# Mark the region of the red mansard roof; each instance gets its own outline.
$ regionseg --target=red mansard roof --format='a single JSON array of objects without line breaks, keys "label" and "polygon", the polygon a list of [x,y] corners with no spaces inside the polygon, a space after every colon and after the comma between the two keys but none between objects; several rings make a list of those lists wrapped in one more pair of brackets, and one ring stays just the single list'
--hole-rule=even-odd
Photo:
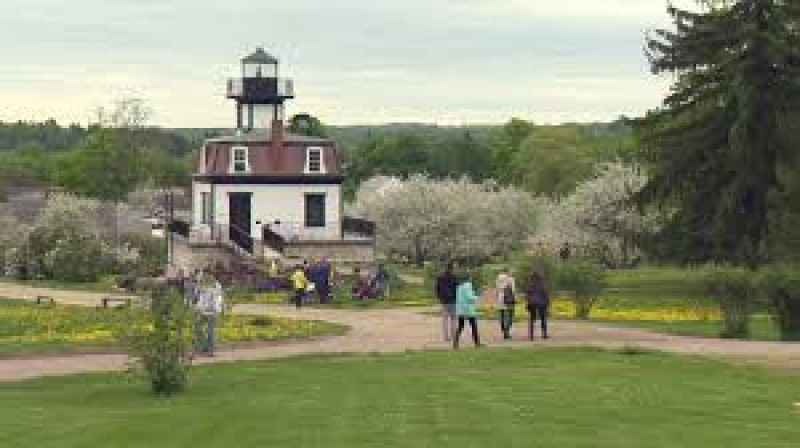
[{"label": "red mansard roof", "polygon": [[273,148],[268,136],[262,135],[247,134],[238,136],[221,137],[207,140],[198,165],[198,175],[225,175],[230,174],[230,168],[231,148],[237,146],[248,146],[250,173],[236,173],[235,176],[290,176],[307,175],[305,171],[307,154],[307,147],[322,147],[322,160],[324,168],[324,173],[317,173],[327,176],[341,176],[342,172],[339,154],[332,140],[286,134],[283,140],[283,146],[279,148]]}]

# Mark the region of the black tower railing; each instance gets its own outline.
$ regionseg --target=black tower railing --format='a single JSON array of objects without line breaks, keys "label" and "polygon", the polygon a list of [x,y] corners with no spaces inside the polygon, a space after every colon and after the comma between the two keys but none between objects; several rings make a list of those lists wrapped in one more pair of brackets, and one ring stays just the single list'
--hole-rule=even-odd
[{"label": "black tower railing", "polygon": [[279,104],[286,100],[294,97],[294,90],[292,80],[283,78],[255,77],[251,78],[233,78],[228,80],[227,89],[227,97],[248,104]]}]

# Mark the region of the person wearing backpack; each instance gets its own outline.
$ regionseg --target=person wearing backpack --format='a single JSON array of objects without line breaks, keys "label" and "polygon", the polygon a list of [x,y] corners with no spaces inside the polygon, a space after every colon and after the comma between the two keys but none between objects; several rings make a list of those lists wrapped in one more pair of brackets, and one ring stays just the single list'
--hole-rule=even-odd
[{"label": "person wearing backpack", "polygon": [[514,313],[516,301],[516,288],[514,279],[509,268],[506,267],[498,276],[496,282],[497,296],[497,302],[499,313],[499,322],[501,331],[505,340],[512,339],[511,333],[514,317]]},{"label": "person wearing backpack", "polygon": [[541,323],[542,338],[548,339],[548,330],[547,325],[548,311],[550,303],[550,297],[541,274],[535,271],[532,275],[528,289],[526,293],[527,308],[529,313],[529,321],[528,325],[529,335],[529,340],[534,340],[534,328],[537,315]]}]

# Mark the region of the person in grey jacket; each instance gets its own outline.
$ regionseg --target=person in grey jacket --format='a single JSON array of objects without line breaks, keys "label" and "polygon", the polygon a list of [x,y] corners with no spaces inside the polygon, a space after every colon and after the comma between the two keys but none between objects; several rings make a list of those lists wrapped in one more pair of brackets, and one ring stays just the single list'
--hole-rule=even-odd
[{"label": "person in grey jacket", "polygon": [[214,356],[215,340],[215,331],[218,318],[223,312],[224,308],[222,287],[219,281],[211,275],[204,272],[201,276],[198,289],[198,299],[195,305],[195,308],[198,314],[198,320],[195,329],[195,342],[198,347],[200,352],[209,356]]}]

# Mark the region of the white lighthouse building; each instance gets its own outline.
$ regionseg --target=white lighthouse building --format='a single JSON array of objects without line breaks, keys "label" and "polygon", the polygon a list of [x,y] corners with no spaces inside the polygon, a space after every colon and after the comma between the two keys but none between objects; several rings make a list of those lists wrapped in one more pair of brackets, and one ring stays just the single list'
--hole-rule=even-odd
[{"label": "white lighthouse building", "polygon": [[192,184],[193,218],[190,242],[196,245],[223,245],[257,258],[293,258],[327,257],[336,260],[365,262],[374,258],[374,227],[370,222],[344,217],[341,188],[343,177],[341,156],[333,140],[286,133],[284,127],[285,103],[295,97],[292,80],[281,76],[277,59],[258,48],[254,53],[241,59],[241,75],[227,81],[227,97],[236,104],[236,130],[229,135],[206,140],[201,151]]}]

